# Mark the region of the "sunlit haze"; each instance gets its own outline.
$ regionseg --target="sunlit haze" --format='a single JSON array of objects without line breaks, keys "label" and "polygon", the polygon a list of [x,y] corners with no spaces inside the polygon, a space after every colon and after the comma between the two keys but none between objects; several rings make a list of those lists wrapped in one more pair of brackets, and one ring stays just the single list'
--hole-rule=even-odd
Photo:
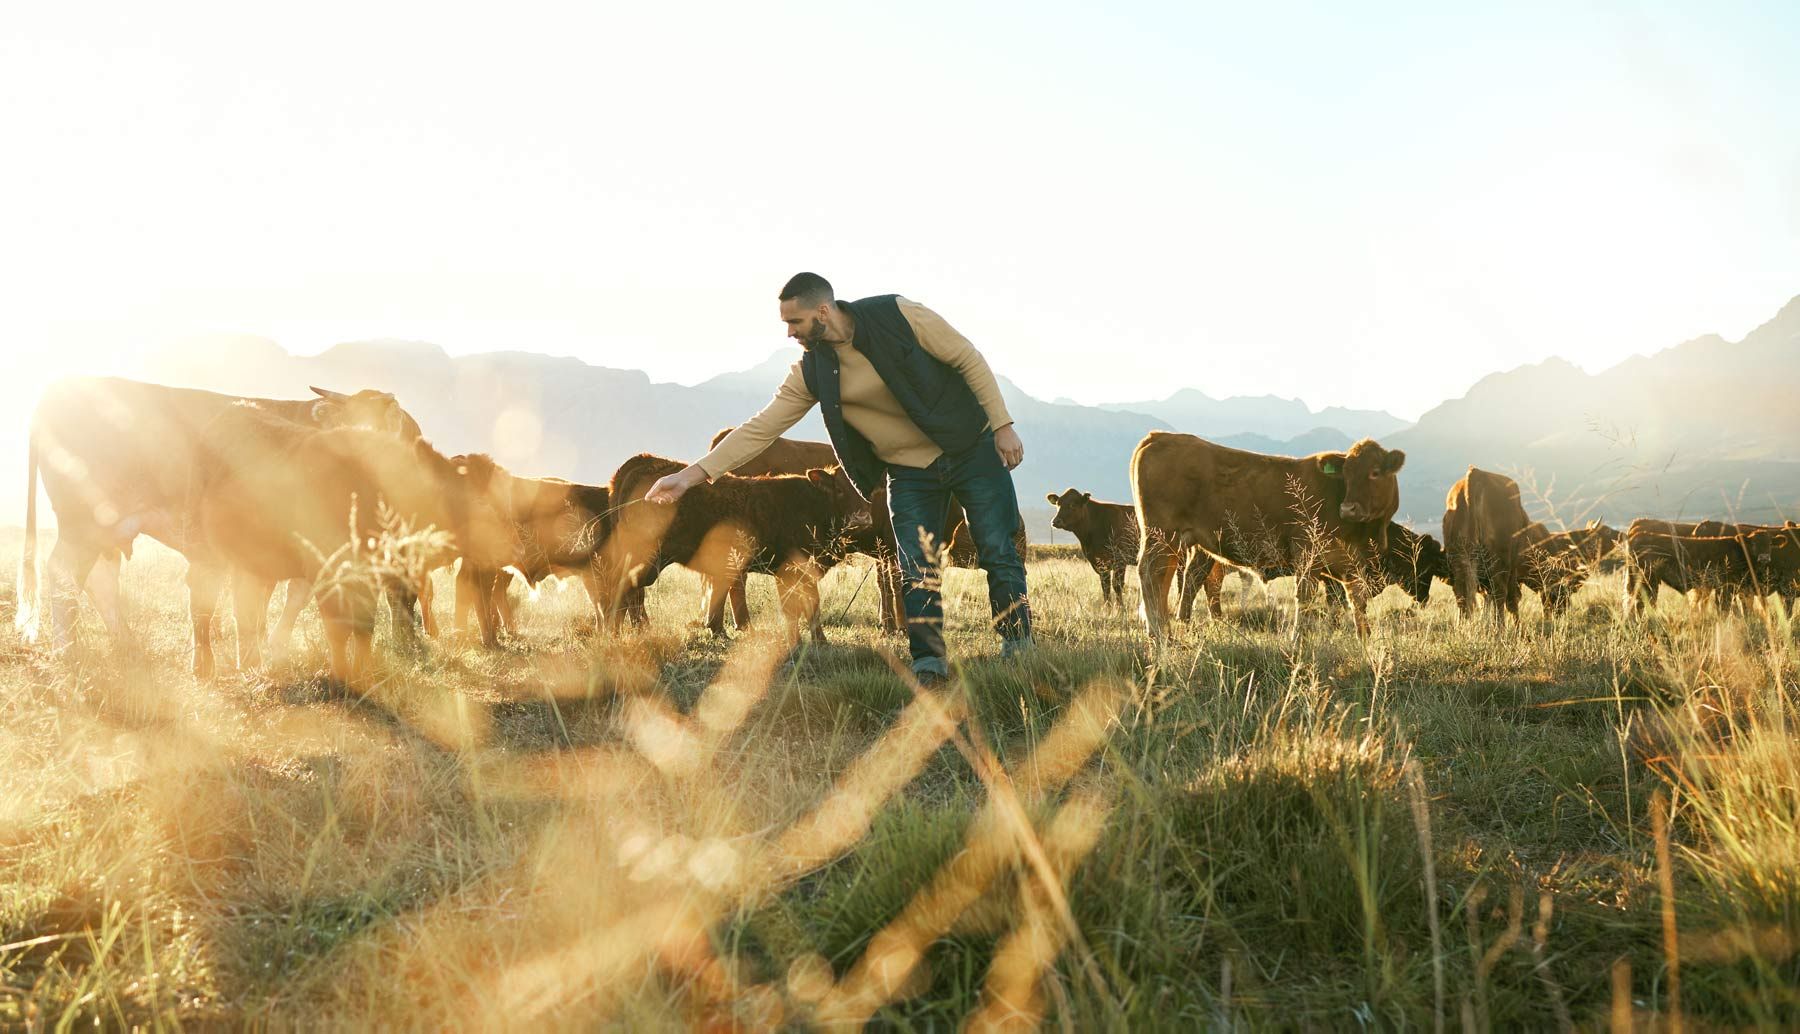
[{"label": "sunlit haze", "polygon": [[298,354],[368,337],[434,341],[454,354],[509,349],[565,354],[682,383],[754,364],[785,343],[774,294],[793,271],[823,272],[848,296],[899,291],[939,310],[1027,392],[1088,402],[1161,397],[1181,387],[1419,413],[1492,371],[1559,354],[1591,370],[1707,332],[1739,337],[1800,290],[1800,9],[1786,4],[1443,7],[1120,5],[751,5],[545,4],[474,10],[430,5],[15,5],[0,36],[0,101],[9,159],[0,165],[3,375],[16,404],[59,370],[130,371],[139,350],[214,331],[262,334]]}]

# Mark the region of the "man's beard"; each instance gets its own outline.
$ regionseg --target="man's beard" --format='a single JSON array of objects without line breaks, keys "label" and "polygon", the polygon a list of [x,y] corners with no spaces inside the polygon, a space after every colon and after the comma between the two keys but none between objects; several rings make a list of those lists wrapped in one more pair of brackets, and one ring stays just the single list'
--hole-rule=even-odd
[{"label": "man's beard", "polygon": [[810,350],[825,344],[825,337],[827,330],[825,320],[815,317],[811,327],[806,334],[802,342],[805,347]]}]

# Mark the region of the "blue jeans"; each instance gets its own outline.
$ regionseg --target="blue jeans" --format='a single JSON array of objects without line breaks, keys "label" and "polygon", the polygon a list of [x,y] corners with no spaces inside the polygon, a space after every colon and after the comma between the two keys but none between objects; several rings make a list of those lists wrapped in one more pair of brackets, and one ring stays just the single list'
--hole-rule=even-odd
[{"label": "blue jeans", "polygon": [[963,452],[942,455],[926,468],[888,465],[887,495],[904,583],[903,599],[914,671],[948,674],[942,629],[941,575],[921,542],[921,530],[931,537],[934,550],[941,550],[953,496],[963,506],[980,565],[986,570],[993,621],[1007,652],[1030,641],[1031,630],[1024,562],[1014,542],[1021,520],[1012,476],[997,453],[991,431]]}]

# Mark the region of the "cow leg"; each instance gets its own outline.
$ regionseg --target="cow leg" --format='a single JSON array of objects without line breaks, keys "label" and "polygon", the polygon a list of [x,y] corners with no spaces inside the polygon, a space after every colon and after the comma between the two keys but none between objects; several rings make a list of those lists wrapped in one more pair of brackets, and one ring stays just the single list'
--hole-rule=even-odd
[{"label": "cow leg", "polygon": [[417,588],[417,599],[420,619],[422,623],[424,634],[432,639],[439,639],[441,630],[434,614],[435,592],[431,571],[427,570],[422,573],[421,580]]},{"label": "cow leg", "polygon": [[[1210,558],[1207,554],[1199,553],[1200,562],[1205,563],[1210,561],[1209,568],[1202,585],[1208,596],[1208,611],[1212,618],[1223,619],[1222,592],[1223,581],[1228,572],[1228,566]],[[1191,604],[1191,599],[1183,602],[1185,607]]]},{"label": "cow leg", "polygon": [[451,629],[452,633],[459,633],[477,623],[472,612],[476,604],[476,581],[477,575],[472,564],[465,558],[458,562],[453,585],[453,617]]},{"label": "cow leg", "polygon": [[383,592],[388,602],[395,648],[415,657],[423,650],[423,643],[416,607],[419,598],[416,587],[398,579],[387,581],[383,588]]},{"label": "cow leg", "polygon": [[126,634],[126,626],[122,608],[119,588],[122,558],[118,553],[98,557],[86,580],[85,587],[113,641],[121,642]]},{"label": "cow leg", "polygon": [[1168,636],[1168,603],[1170,587],[1182,560],[1181,551],[1177,549],[1174,535],[1161,529],[1145,528],[1141,541],[1138,561],[1142,591],[1142,603],[1148,634],[1153,643],[1166,640]]},{"label": "cow leg", "polygon": [[[1192,619],[1193,602],[1201,590],[1197,573],[1197,565],[1202,562],[1203,554],[1189,549],[1180,558],[1174,582],[1178,598],[1177,619],[1188,624]],[[1211,557],[1206,557],[1204,562],[1211,563]],[[1143,573],[1140,567],[1140,578]]]},{"label": "cow leg", "polygon": [[312,583],[307,579],[291,579],[284,582],[284,593],[283,608],[276,625],[265,642],[265,650],[271,663],[284,659],[291,644],[292,631],[300,615],[311,599]]},{"label": "cow leg", "polygon": [[[702,575],[702,596],[705,609],[704,618],[706,626],[715,638],[723,639],[728,637],[724,624],[724,613],[728,594],[735,590],[737,581],[741,579],[747,581],[747,572],[740,572],[722,589],[719,579],[709,575]],[[740,630],[744,627],[739,625]]]},{"label": "cow leg", "polygon": [[373,654],[374,598],[361,588],[341,588],[322,595],[318,601],[329,651],[332,677],[342,686],[359,692],[366,688]]},{"label": "cow leg", "polygon": [[589,599],[595,622],[595,631],[600,632],[606,628],[606,614],[602,602],[603,598],[599,575],[592,564],[582,568],[580,576],[583,587]]},{"label": "cow leg", "polygon": [[261,667],[263,662],[262,646],[266,630],[268,606],[275,584],[240,569],[233,572],[231,582],[236,635],[237,663],[240,671],[250,671]]},{"label": "cow leg", "polygon": [[482,645],[488,649],[498,648],[498,609],[494,597],[496,579],[492,572],[479,572],[472,579],[473,605]]},{"label": "cow leg", "polygon": [[777,586],[790,644],[798,644],[802,624],[809,626],[815,646],[826,643],[820,618],[819,570],[810,563],[785,564],[777,573]]},{"label": "cow leg", "polygon": [[193,639],[193,674],[198,679],[212,679],[215,673],[212,637],[212,627],[220,593],[224,588],[225,572],[221,567],[209,561],[190,559],[186,579],[190,594],[190,611]]},{"label": "cow leg", "polygon": [[1370,635],[1370,626],[1367,615],[1367,606],[1369,595],[1367,583],[1359,576],[1353,578],[1345,589],[1349,597],[1357,634],[1360,640],[1367,640]]},{"label": "cow leg", "polygon": [[750,614],[747,602],[747,572],[743,572],[732,582],[729,592],[729,598],[734,628],[740,631],[748,629],[750,621]]},{"label": "cow leg", "polygon": [[100,550],[59,532],[58,539],[48,558],[45,574],[45,593],[48,597],[52,631],[52,649],[59,651],[66,649],[72,642],[78,611],[78,598],[84,583],[99,557]]},{"label": "cow leg", "polygon": [[890,553],[883,552],[876,557],[876,574],[879,597],[878,604],[881,631],[885,634],[904,634],[904,629],[900,571],[896,558]]},{"label": "cow leg", "polygon": [[1317,581],[1309,570],[1303,569],[1295,573],[1295,601],[1292,615],[1291,638],[1297,640],[1300,636],[1303,616],[1307,609],[1313,605],[1313,601],[1318,591]]},{"label": "cow leg", "polygon": [[1111,571],[1113,602],[1115,607],[1121,610],[1125,608],[1125,599],[1124,595],[1126,567],[1122,562]]},{"label": "cow leg", "polygon": [[1449,558],[1451,570],[1451,580],[1453,591],[1461,617],[1466,620],[1473,617],[1478,583],[1476,562],[1472,551],[1464,549],[1453,552]]}]

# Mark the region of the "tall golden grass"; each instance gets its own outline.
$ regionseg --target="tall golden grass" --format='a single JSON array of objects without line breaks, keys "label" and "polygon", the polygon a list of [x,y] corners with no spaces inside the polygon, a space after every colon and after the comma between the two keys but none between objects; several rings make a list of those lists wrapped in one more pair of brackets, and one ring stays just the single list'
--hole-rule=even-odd
[{"label": "tall golden grass", "polygon": [[1783,615],[1703,612],[1670,595],[1646,618],[1621,623],[1616,575],[1589,585],[1555,624],[1528,603],[1522,632],[1458,621],[1446,586],[1421,610],[1392,590],[1373,605],[1374,637],[1361,644],[1342,613],[1287,635],[1291,581],[1234,593],[1225,620],[1184,628],[1160,654],[1145,655],[1139,618],[1100,606],[1097,579],[1079,560],[1050,555],[1029,568],[1040,651],[1015,663],[998,661],[979,572],[950,571],[944,580],[958,680],[927,693],[905,678],[901,644],[877,635],[872,581],[854,566],[825,581],[826,647],[786,652],[768,580],[752,580],[752,605],[767,624],[723,643],[695,628],[697,580],[671,569],[651,593],[651,631],[597,639],[579,586],[550,586],[520,605],[521,630],[494,653],[457,639],[418,654],[388,651],[370,693],[352,700],[328,687],[315,617],[278,667],[197,683],[189,675],[181,559],[151,546],[124,568],[130,640],[111,644],[90,614],[62,658],[12,642],[0,658],[0,1026],[205,1026],[444,1029],[967,1027],[973,1029],[1790,1028],[1800,1023],[1800,787],[1791,627]]}]

